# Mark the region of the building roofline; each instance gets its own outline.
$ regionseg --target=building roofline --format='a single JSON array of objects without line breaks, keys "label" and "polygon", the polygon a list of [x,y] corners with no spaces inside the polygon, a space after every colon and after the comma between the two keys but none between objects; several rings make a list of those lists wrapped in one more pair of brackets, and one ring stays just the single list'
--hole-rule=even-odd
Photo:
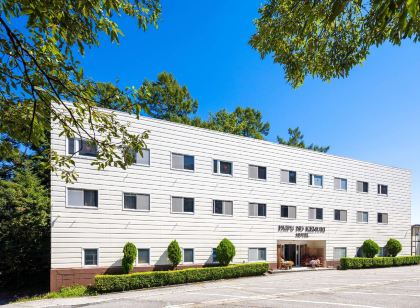
[{"label": "building roofline", "polygon": [[[214,134],[231,137],[239,139],[245,139],[254,142],[264,143],[272,145],[277,146],[296,151],[300,151],[318,155],[337,158],[352,161],[364,163],[371,165],[389,168],[410,172],[411,175],[411,169],[387,165],[359,159],[327,153],[320,152],[304,148],[300,148],[282,144],[275,143],[275,142],[262,139],[258,139],[219,131],[206,128],[198,127],[186,124],[174,122],[167,120],[153,118],[148,116],[140,115],[138,120],[142,119],[158,123],[162,122],[170,125],[183,127],[210,132]],[[117,113],[126,116],[131,117],[137,120],[137,116],[127,112],[110,109],[101,107],[96,108],[113,113]]]}]

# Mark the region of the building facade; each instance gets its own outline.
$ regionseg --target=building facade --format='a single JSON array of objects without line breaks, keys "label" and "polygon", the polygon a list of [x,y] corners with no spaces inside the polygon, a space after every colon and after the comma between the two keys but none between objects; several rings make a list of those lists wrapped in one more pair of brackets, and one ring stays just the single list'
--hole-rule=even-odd
[{"label": "building facade", "polygon": [[276,268],[282,259],[292,261],[297,265],[303,265],[307,256],[319,258],[324,266],[335,265],[341,256],[356,256],[363,241],[370,238],[383,247],[391,236],[401,241],[404,255],[410,254],[411,236],[410,222],[411,200],[411,178],[409,170],[400,169],[229,134],[143,117],[139,119],[124,113],[115,113],[121,122],[130,122],[130,132],[150,131],[143,157],[136,155],[136,163],[125,170],[111,167],[99,172],[91,163],[96,150],[80,139],[67,139],[59,136],[60,127],[54,124],[51,138],[52,148],[62,155],[74,154],[78,179],[75,184],[67,184],[56,173],[51,176],[51,289],[55,290],[62,286],[77,283],[90,284],[95,274],[118,272],[121,266],[122,250],[126,242],[133,242],[139,250],[135,271],[163,268],[168,264],[166,249],[169,243],[175,238],[183,250],[183,260],[181,267],[206,265],[214,262],[215,254],[214,249],[223,238],[231,239],[237,249],[233,264],[263,260],[269,262],[272,268]]}]

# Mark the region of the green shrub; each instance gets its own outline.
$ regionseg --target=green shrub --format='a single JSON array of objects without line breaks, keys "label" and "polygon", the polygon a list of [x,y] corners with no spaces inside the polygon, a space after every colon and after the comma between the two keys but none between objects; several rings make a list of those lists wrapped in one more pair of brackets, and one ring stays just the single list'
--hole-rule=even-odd
[{"label": "green shrub", "polygon": [[387,255],[394,257],[398,255],[398,253],[402,250],[402,246],[400,242],[401,241],[395,240],[397,239],[390,238],[387,243],[385,247],[385,248]]},{"label": "green shrub", "polygon": [[363,256],[368,258],[372,258],[379,253],[380,249],[378,244],[374,241],[370,239],[366,240],[365,240],[361,248],[362,250]]},{"label": "green shrub", "polygon": [[132,243],[131,242],[127,242],[124,247],[123,249],[123,253],[124,255],[122,261],[123,272],[125,273],[129,273],[133,268],[137,255],[137,250],[136,246]]},{"label": "green shrub", "polygon": [[375,268],[380,267],[387,267],[407,265],[413,265],[420,264],[420,256],[402,256],[398,257],[385,257],[363,258],[358,257],[354,258],[340,258],[340,269],[346,270],[347,269]]},{"label": "green shrub", "polygon": [[233,259],[236,253],[234,244],[229,240],[230,239],[224,238],[219,244],[216,249],[216,257],[218,262],[223,266],[227,266]]},{"label": "green shrub", "polygon": [[116,275],[97,275],[95,278],[95,289],[100,293],[120,291],[130,290],[161,286],[195,282],[222,279],[261,275],[267,272],[269,267],[268,263],[263,262],[252,263],[232,265],[224,267],[191,268],[182,270],[168,271],[141,272],[128,274]]},{"label": "green shrub", "polygon": [[181,262],[182,258],[182,252],[178,243],[176,240],[174,240],[169,244],[168,249],[168,258],[174,268]]}]

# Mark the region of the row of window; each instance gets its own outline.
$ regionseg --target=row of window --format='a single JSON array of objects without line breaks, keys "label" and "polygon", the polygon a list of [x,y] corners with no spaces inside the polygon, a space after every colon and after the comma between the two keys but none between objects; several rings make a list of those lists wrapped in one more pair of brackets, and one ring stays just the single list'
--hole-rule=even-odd
[{"label": "row of window", "polygon": [[[266,248],[248,248],[248,262],[266,261],[267,257]],[[99,257],[98,254],[98,249],[89,248],[83,250],[84,256],[84,262],[83,260],[85,266],[97,266]],[[137,264],[142,265],[150,265],[150,248],[139,248],[137,256]],[[183,263],[186,264],[195,262],[194,248],[183,248]],[[339,260],[342,258],[347,257],[347,247],[333,247],[333,260]],[[210,263],[217,263],[217,252],[216,248],[212,248],[210,259]],[[380,252],[377,256],[385,256],[385,247],[380,247]],[[362,255],[360,247],[356,247],[356,256],[361,257]]]},{"label": "row of window", "polygon": [[[339,260],[342,258],[347,257],[347,248],[345,247],[334,247],[333,250],[333,260]],[[378,255],[379,256],[386,256],[386,248],[384,247],[380,247],[380,251]],[[356,257],[362,257],[362,251],[361,247],[357,247],[356,250]]]},{"label": "row of window", "polygon": [[[99,253],[97,248],[89,248],[87,249],[83,249],[83,264],[86,266],[98,266]],[[266,248],[248,248],[248,258],[249,262],[266,261]],[[138,248],[137,259],[137,264],[144,265],[150,265],[150,248]],[[183,263],[186,264],[195,262],[195,257],[194,248],[183,248]],[[210,261],[212,263],[217,263],[217,252],[216,248],[212,248],[211,252]]]},{"label": "row of window", "polygon": [[[98,190],[92,190],[68,188],[68,205],[79,207],[98,207]],[[150,211],[150,195],[145,194],[124,193],[123,202],[123,208],[129,210]],[[171,213],[178,213],[193,214],[195,210],[195,205],[194,198],[186,197],[171,197]],[[213,200],[213,214],[220,215],[233,216],[233,201],[219,200]],[[267,204],[261,203],[248,203],[248,217],[267,217]],[[296,206],[290,206],[282,205],[280,208],[280,216],[283,218],[296,219]],[[308,220],[323,220],[324,208],[309,207],[308,212]],[[334,220],[345,222],[347,221],[347,210],[334,209]],[[365,211],[357,211],[357,222],[368,223],[369,213]],[[386,224],[388,221],[388,213],[377,213],[377,222]]]},{"label": "row of window", "polygon": [[[97,152],[96,147],[82,139],[70,138],[68,142],[68,153],[73,155],[96,156]],[[171,153],[171,168],[179,170],[191,171],[195,171],[195,156],[176,153]],[[233,162],[218,160],[214,159],[213,162],[213,173],[215,174],[228,175],[233,176]],[[267,180],[267,167],[249,164],[248,169],[248,174],[250,179]],[[141,154],[139,153],[133,153],[136,164],[150,166],[150,149],[143,149]],[[290,170],[281,170],[281,183],[296,184],[297,182],[297,172]],[[322,188],[324,185],[324,176],[316,174],[309,174],[308,183],[310,186]],[[344,178],[334,177],[334,189],[343,191],[347,191],[347,186],[348,180]],[[369,183],[362,181],[356,181],[356,192],[369,193]],[[388,196],[388,185],[378,184],[377,187],[377,194],[379,195]]]}]

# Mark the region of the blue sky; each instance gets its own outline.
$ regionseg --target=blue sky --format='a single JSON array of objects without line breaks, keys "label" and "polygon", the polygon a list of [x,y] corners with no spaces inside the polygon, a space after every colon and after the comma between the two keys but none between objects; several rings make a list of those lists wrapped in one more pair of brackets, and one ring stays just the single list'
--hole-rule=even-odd
[{"label": "blue sky", "polygon": [[288,128],[299,126],[303,132],[307,142],[331,146],[330,153],[378,163],[410,169],[413,177],[412,222],[420,224],[420,45],[405,41],[400,47],[387,44],[373,49],[364,64],[352,70],[349,78],[324,82],[309,77],[301,88],[293,89],[285,81],[282,67],[268,58],[261,60],[259,54],[246,43],[255,30],[252,22],[256,17],[260,1],[162,1],[163,11],[158,30],[150,28],[146,33],[138,29],[134,20],[122,17],[120,24],[125,35],[118,45],[110,44],[107,39],[101,40],[101,46],[87,51],[82,61],[87,76],[99,81],[118,81],[121,86],[139,86],[145,78],[154,80],[160,71],[172,72],[179,82],[188,86],[190,92],[199,102],[199,115],[204,117],[222,108],[232,110],[237,106],[249,106],[260,110],[271,125],[271,132],[267,139],[274,141],[277,134],[286,137]]}]

